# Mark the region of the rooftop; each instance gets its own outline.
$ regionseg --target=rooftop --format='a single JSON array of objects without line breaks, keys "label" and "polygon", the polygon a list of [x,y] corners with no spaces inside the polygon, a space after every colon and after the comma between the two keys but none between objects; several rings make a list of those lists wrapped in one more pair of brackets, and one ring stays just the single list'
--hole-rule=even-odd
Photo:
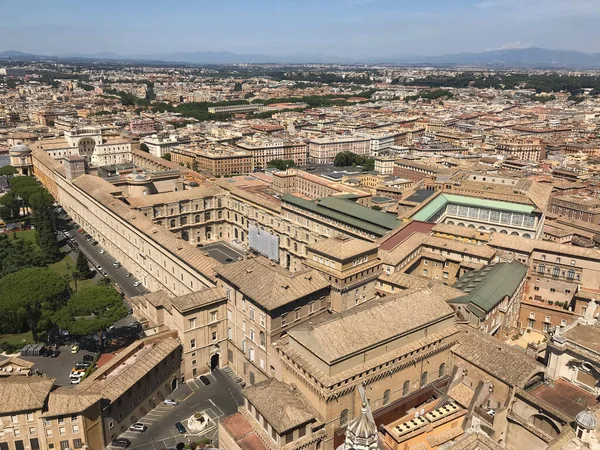
[{"label": "rooftop", "polygon": [[500,341],[496,338],[486,333],[474,329],[469,326],[461,326],[462,332],[459,338],[459,343],[453,348],[453,353],[510,386],[524,387],[529,380],[538,372],[544,372],[545,367],[522,351]]},{"label": "rooftop", "polygon": [[236,286],[242,293],[267,310],[273,310],[307,296],[329,288],[330,284],[316,271],[311,269],[293,273],[262,256],[258,256],[219,267],[216,271],[219,277]]},{"label": "rooftop", "polygon": [[372,300],[350,310],[332,315],[329,320],[313,326],[299,327],[289,331],[290,337],[329,364],[366,350],[385,341],[389,341],[423,327],[452,317],[454,311],[446,302],[462,293],[454,289],[438,285],[420,290],[406,291],[399,295],[387,296],[379,300]]},{"label": "rooftop", "polygon": [[600,325],[586,325],[577,323],[578,324],[563,334],[566,339],[580,346],[591,350],[597,353],[600,353]]},{"label": "rooftop", "polygon": [[[490,266],[486,266],[481,269],[474,271],[469,271],[462,276],[457,282],[454,287],[463,291],[468,294],[464,297],[460,297],[453,302],[457,303],[469,304],[468,308],[481,319],[485,317],[487,313],[497,306],[506,296],[510,297],[514,294],[525,277],[527,273],[527,267],[516,260],[510,263],[500,263]],[[471,305],[475,305],[478,308],[472,308]]]},{"label": "rooftop", "polygon": [[282,197],[283,204],[287,203],[311,212],[340,222],[378,236],[382,236],[389,231],[396,228],[402,224],[394,215],[383,212],[372,210],[372,209],[361,205],[351,200],[346,195],[344,198],[336,197],[327,197],[318,199],[314,201],[309,200],[293,195],[289,194]]},{"label": "rooftop", "polygon": [[372,252],[377,250],[377,245],[360,239],[352,238],[339,235],[335,237],[321,240],[309,246],[309,250],[325,255],[338,260],[344,261],[350,259],[368,252]]},{"label": "rooftop", "polygon": [[274,378],[272,378],[243,389],[243,393],[247,399],[259,412],[275,430],[280,435],[291,429],[295,428],[303,424],[316,420],[317,414],[309,405],[302,395],[297,389]]},{"label": "rooftop", "polygon": [[7,377],[0,377],[0,409],[0,414],[4,415],[17,412],[39,410],[43,408],[47,397],[54,384],[54,378],[21,376],[11,376]]},{"label": "rooftop", "polygon": [[576,386],[569,382],[559,378],[550,385],[543,384],[529,391],[530,394],[544,401],[568,416],[573,418],[588,406],[593,407],[598,403],[596,396],[583,389]]}]

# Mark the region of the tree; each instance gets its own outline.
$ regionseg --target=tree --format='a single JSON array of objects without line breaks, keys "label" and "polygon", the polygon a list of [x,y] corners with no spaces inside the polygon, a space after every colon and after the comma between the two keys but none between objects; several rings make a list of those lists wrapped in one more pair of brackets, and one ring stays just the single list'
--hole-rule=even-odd
[{"label": "tree", "polygon": [[50,263],[59,259],[61,255],[60,249],[57,238],[56,217],[53,204],[55,199],[44,189],[38,186],[38,191],[30,194],[28,201],[33,211],[32,221],[36,228],[36,240],[43,256],[46,262]]},{"label": "tree", "polygon": [[276,168],[280,170],[285,170],[289,168],[295,167],[295,162],[292,160],[287,160],[275,159],[268,162],[267,166]]},{"label": "tree", "polygon": [[80,280],[84,279],[88,277],[90,271],[87,260],[81,251],[78,255],[76,262],[76,267],[73,273],[75,279],[79,279]]},{"label": "tree", "polygon": [[168,161],[171,161],[171,155],[170,153],[166,153],[161,157],[164,159]]},{"label": "tree", "polygon": [[106,286],[91,286],[83,289],[72,295],[63,308],[56,312],[54,319],[57,325],[62,329],[66,329],[70,334],[78,336],[88,335],[94,333],[100,333],[120,319],[126,316],[128,311],[124,304],[120,295],[113,288]]},{"label": "tree", "polygon": [[103,286],[107,287],[111,286],[112,282],[110,278],[111,277],[107,277],[103,276],[97,281],[97,285],[99,286]]},{"label": "tree", "polygon": [[5,221],[15,220],[19,218],[20,214],[20,205],[14,193],[12,192],[7,192],[4,196],[0,197],[0,217]]},{"label": "tree", "polygon": [[0,176],[4,177],[7,183],[8,183],[13,176],[17,174],[17,171],[15,167],[8,165],[6,166],[0,167]]},{"label": "tree", "polygon": [[145,152],[149,152],[149,149],[147,145],[148,144],[142,143],[140,145],[140,150],[144,151]]},{"label": "tree", "polygon": [[49,269],[36,267],[23,269],[0,278],[0,297],[2,301],[0,305],[0,310],[9,314],[2,314],[2,321],[19,314],[23,315],[35,341],[38,342],[38,327],[43,320],[50,316],[63,305],[69,293],[68,284],[64,277]]},{"label": "tree", "polygon": [[240,82],[236,82],[234,85],[234,89],[233,90],[234,92],[238,92],[242,91],[242,84]]}]

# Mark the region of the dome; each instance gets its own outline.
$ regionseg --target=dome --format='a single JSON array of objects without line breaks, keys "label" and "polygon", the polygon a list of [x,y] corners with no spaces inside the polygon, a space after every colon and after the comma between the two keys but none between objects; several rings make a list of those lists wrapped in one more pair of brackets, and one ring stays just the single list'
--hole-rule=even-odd
[{"label": "dome", "polygon": [[18,143],[10,149],[10,153],[30,153],[31,151],[26,145],[21,142]]},{"label": "dome", "polygon": [[596,428],[597,422],[595,415],[591,412],[591,408],[588,407],[587,409],[583,410],[576,415],[576,423],[582,428],[589,430],[593,430]]}]

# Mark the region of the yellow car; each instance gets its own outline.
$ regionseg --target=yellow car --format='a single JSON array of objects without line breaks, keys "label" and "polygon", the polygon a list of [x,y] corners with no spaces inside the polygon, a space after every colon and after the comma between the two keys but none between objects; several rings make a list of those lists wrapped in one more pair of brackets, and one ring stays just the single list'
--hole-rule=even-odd
[{"label": "yellow car", "polygon": [[80,349],[81,348],[77,345],[73,345],[71,348],[71,353],[73,354],[78,353],[78,352]]}]

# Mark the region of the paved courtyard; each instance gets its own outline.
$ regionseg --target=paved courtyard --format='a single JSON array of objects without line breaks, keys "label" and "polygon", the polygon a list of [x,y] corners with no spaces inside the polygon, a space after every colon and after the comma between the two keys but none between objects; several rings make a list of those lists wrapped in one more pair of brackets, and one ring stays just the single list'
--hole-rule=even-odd
[{"label": "paved courtyard", "polygon": [[[169,398],[179,401],[179,405],[173,406],[161,404],[138,421],[149,428],[143,433],[130,431],[123,432],[120,436],[128,439],[132,442],[129,449],[150,450],[174,449],[179,442],[188,443],[209,438],[212,442],[211,446],[218,447],[218,423],[221,418],[237,411],[238,405],[242,405],[243,397],[238,386],[230,377],[216,369],[208,376],[211,385],[205,386],[198,379],[190,380],[186,383],[179,386]],[[208,426],[200,434],[195,434],[189,431],[187,420],[196,413],[206,413],[210,420]],[[188,430],[186,434],[180,434],[173,425],[177,422],[181,422]]]},{"label": "paved courtyard", "polygon": [[235,261],[239,258],[244,256],[243,252],[226,243],[222,241],[206,244],[198,248],[209,254],[212,258],[217,260],[222,264],[230,263]]}]

